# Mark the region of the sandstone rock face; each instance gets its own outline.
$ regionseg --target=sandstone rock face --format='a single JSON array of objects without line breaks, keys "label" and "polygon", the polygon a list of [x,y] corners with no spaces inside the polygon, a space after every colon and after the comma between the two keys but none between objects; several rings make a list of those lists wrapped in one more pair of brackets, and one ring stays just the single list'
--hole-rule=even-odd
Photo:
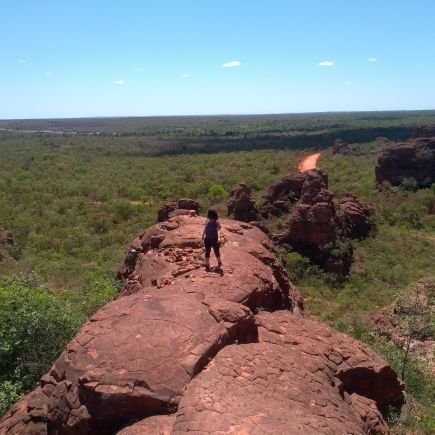
[{"label": "sandstone rock face", "polygon": [[171,217],[175,215],[189,214],[193,209],[197,214],[199,210],[199,203],[193,199],[187,198],[183,198],[176,201],[165,204],[159,208],[157,222],[162,222],[167,220]]},{"label": "sandstone rock face", "polygon": [[[265,201],[261,208],[261,213],[264,217],[268,217],[270,215],[275,216],[279,216],[289,211],[289,204],[297,201],[300,197],[303,185],[307,176],[307,171],[294,174],[290,174],[284,177],[280,180],[269,187],[266,194]],[[324,172],[318,171],[323,178],[326,185],[328,184],[327,176]]]},{"label": "sandstone rock face", "polygon": [[327,327],[305,319],[296,317],[287,312],[279,311],[274,313],[266,313],[256,316],[259,329],[259,343],[225,347],[202,374],[190,383],[179,407],[172,434],[198,433],[291,434],[387,433],[388,429],[378,408],[401,396],[402,386],[389,366],[368,348],[341,334],[337,334]]},{"label": "sandstone rock face", "polygon": [[227,220],[221,221],[223,235],[222,258],[225,269],[206,272],[202,266],[201,236],[205,219],[197,216],[177,215],[141,233],[129,247],[140,252],[136,262],[128,274],[120,297],[102,308],[84,325],[41,381],[40,386],[17,403],[0,422],[0,434],[143,434],[226,433],[266,434],[277,433],[387,433],[387,428],[381,414],[384,407],[401,398],[402,386],[389,366],[365,346],[324,326],[303,318],[303,300],[298,290],[290,282],[269,238],[259,229],[249,224]]},{"label": "sandstone rock face", "polygon": [[[277,236],[278,241],[283,244],[288,244],[296,251],[308,257],[314,262],[319,264],[328,271],[343,276],[348,273],[352,259],[352,249],[350,244],[345,244],[345,232],[343,223],[338,216],[332,193],[327,188],[326,178],[320,170],[312,170],[304,173],[305,177],[299,200],[292,209],[287,223],[288,228],[285,233]],[[340,245],[340,249],[336,248]]]},{"label": "sandstone rock face", "polygon": [[246,222],[256,221],[258,218],[258,211],[256,206],[255,201],[252,197],[251,193],[251,189],[245,184],[241,184],[231,192],[229,201],[227,205],[228,212],[228,216],[234,215],[233,216],[235,220]]},{"label": "sandstone rock face", "polygon": [[357,198],[355,194],[351,193],[347,193],[339,202],[338,205],[343,214],[342,219],[344,222],[345,230],[348,237],[355,238],[366,238],[375,231],[374,223],[370,220],[374,213],[374,209],[370,206],[364,203]]},{"label": "sandstone rock face", "polygon": [[350,155],[352,152],[348,144],[342,139],[336,139],[333,145],[332,150],[332,154],[334,155],[338,154],[345,155]]},{"label": "sandstone rock face", "polygon": [[175,415],[160,415],[156,416],[150,417],[124,429],[120,431],[117,435],[171,435],[172,433],[173,424],[175,419]]},{"label": "sandstone rock face", "polygon": [[156,290],[170,286],[185,294],[194,294],[201,300],[211,297],[218,297],[231,302],[242,303],[254,310],[259,307],[271,309],[287,306],[300,310],[302,306],[301,298],[294,286],[288,280],[285,270],[275,255],[275,248],[266,234],[256,227],[250,224],[221,219],[222,237],[221,255],[225,267],[223,275],[216,268],[211,275],[203,269],[203,249],[201,240],[205,219],[200,217],[178,216],[145,231],[131,246],[142,253],[137,266],[127,279],[122,291],[122,295],[131,294],[149,285]]},{"label": "sandstone rock face", "polygon": [[417,187],[430,187],[435,181],[435,137],[430,138],[416,139],[408,142],[385,150],[379,155],[377,165],[375,169],[376,179],[377,183],[387,182],[394,186],[399,185],[407,179],[415,180]]}]

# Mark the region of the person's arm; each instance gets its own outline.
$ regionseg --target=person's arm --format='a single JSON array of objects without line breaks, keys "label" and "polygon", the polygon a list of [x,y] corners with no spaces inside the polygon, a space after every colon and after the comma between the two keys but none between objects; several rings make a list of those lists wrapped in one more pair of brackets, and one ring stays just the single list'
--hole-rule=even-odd
[{"label": "person's arm", "polygon": [[218,222],[218,241],[220,244],[222,237],[222,235],[220,222]]},{"label": "person's arm", "polygon": [[202,241],[203,241],[205,237],[206,227],[207,223],[204,224],[204,229],[202,235]]}]

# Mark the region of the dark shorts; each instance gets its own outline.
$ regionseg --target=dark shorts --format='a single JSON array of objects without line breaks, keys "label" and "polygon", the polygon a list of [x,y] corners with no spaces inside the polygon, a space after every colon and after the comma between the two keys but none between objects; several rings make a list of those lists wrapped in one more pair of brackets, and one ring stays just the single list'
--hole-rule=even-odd
[{"label": "dark shorts", "polygon": [[210,257],[211,248],[213,248],[213,250],[215,254],[216,257],[220,257],[220,253],[219,248],[220,244],[218,240],[219,239],[206,239],[208,238],[204,239],[205,251],[205,255],[206,257]]}]

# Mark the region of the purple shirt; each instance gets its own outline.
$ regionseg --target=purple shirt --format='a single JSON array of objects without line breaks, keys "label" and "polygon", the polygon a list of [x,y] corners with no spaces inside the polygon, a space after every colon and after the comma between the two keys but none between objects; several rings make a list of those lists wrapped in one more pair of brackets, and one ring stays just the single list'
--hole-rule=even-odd
[{"label": "purple shirt", "polygon": [[219,221],[215,220],[207,220],[205,224],[205,231],[204,229],[205,235],[204,239],[218,239],[218,232],[221,227]]}]

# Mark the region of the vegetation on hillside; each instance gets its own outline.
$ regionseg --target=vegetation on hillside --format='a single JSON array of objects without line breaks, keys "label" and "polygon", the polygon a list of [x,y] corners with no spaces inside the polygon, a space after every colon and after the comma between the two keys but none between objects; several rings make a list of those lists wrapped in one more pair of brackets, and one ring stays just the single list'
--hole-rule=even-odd
[{"label": "vegetation on hillside", "polygon": [[[137,120],[118,120],[101,135],[64,135],[0,132],[0,224],[12,232],[15,240],[12,253],[16,260],[0,262],[0,415],[24,392],[34,387],[40,375],[45,372],[70,338],[91,314],[116,294],[116,285],[112,278],[123,257],[124,248],[139,232],[155,222],[158,207],[166,201],[188,196],[199,201],[204,212],[211,205],[225,216],[227,193],[242,181],[250,185],[259,203],[270,184],[289,172],[296,171],[298,162],[309,152],[294,136],[301,134],[324,138],[318,143],[316,138],[307,145],[318,144],[318,149],[331,144],[339,131],[360,132],[364,128],[394,128],[408,135],[416,123],[434,121],[434,114],[425,112],[400,117],[393,114],[322,115],[305,115],[292,120],[287,116],[224,119],[188,118],[154,122],[144,126]],[[340,283],[295,253],[281,253],[291,278],[300,288],[306,299],[307,313],[367,342],[397,367],[403,355],[402,350],[361,327],[364,316],[388,304],[411,284],[422,278],[435,275],[435,188],[417,190],[410,184],[396,188],[376,187],[374,177],[375,155],[381,144],[359,141],[352,156],[334,156],[327,150],[323,151],[318,165],[329,173],[329,188],[338,198],[351,190],[376,209],[377,234],[371,239],[354,242],[355,260],[348,280]],[[419,403],[409,425],[428,431],[434,427],[434,381],[419,364],[408,364],[407,389]],[[110,128],[123,133],[117,123],[135,123],[135,127],[124,127],[123,136],[114,136]],[[266,222],[276,230],[283,229],[284,218]],[[210,152],[214,150],[245,149],[254,151]],[[195,149],[209,153],[184,153]],[[100,126],[86,126],[95,133]],[[295,123],[294,133],[289,126],[291,121]],[[2,128],[17,128],[3,123]]]}]

